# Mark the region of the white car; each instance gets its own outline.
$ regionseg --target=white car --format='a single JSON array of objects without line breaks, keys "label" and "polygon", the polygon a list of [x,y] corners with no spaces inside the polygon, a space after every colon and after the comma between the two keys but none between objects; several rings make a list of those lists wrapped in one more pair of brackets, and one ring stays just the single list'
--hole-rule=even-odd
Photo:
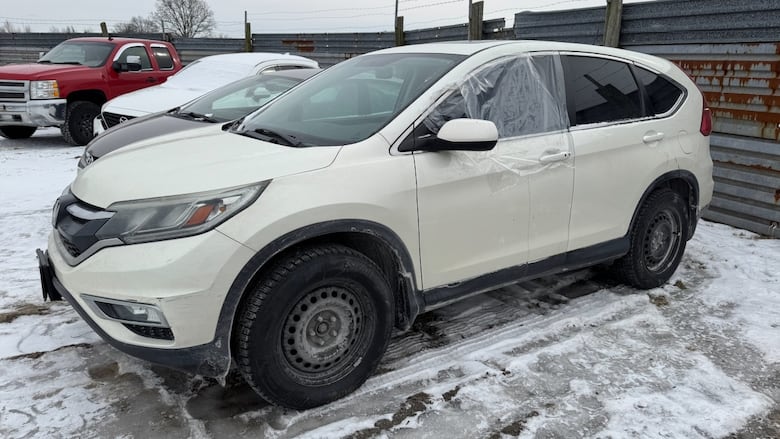
[{"label": "white car", "polygon": [[263,72],[302,68],[319,68],[316,61],[296,55],[258,52],[259,53],[238,53],[217,55],[201,58],[189,64],[178,73],[170,77],[164,83],[119,96],[102,105],[101,114],[94,120],[93,129],[95,136],[114,126],[137,117],[175,108],[222,86],[240,79]]},{"label": "white car", "polygon": [[38,251],[44,297],[67,299],[96,332],[121,351],[158,363],[210,376],[224,376],[233,362],[257,393],[273,403],[300,409],[321,405],[354,391],[373,373],[383,355],[393,327],[407,329],[418,314],[462,298],[522,280],[609,262],[616,277],[637,288],[652,288],[667,282],[677,267],[703,209],[710,203],[713,185],[709,148],[710,112],[697,86],[671,62],[647,55],[603,47],[536,41],[416,44],[383,50],[346,60],[308,80],[232,126],[217,125],[138,142],[114,152],[85,168],[57,201],[47,253]]}]

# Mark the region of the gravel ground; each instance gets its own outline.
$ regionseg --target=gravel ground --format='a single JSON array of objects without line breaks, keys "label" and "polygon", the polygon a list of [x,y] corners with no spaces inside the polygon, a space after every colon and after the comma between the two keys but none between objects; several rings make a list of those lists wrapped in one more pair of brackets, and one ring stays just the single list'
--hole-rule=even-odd
[{"label": "gravel ground", "polygon": [[301,412],[271,407],[256,397],[238,377],[230,375],[226,384],[157,367],[120,353],[101,341],[66,303],[42,303],[34,250],[45,245],[52,202],[75,175],[76,161],[84,149],[65,146],[57,131],[48,129],[25,141],[0,140],[0,257],[0,437],[166,437],[313,437],[471,437],[604,438],[608,437],[699,438],[780,438],[780,242],[721,225],[702,222],[679,269],[668,285],[647,292],[616,284],[595,269],[513,285],[420,316],[410,331],[395,335],[378,372],[357,392],[328,406]]}]

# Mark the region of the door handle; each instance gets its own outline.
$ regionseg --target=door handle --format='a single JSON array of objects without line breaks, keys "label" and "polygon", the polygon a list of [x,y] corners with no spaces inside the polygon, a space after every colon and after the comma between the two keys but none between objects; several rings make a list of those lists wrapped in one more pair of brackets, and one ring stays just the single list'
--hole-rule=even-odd
[{"label": "door handle", "polygon": [[657,142],[661,140],[665,137],[664,133],[660,132],[649,132],[644,135],[643,140],[644,143],[650,143]]},{"label": "door handle", "polygon": [[146,80],[147,83],[152,83],[157,82],[157,79],[153,77],[147,77]]},{"label": "door handle", "polygon": [[543,155],[540,159],[541,164],[547,164],[551,163],[565,160],[569,158],[571,154],[567,151],[562,152],[556,152],[551,154]]}]

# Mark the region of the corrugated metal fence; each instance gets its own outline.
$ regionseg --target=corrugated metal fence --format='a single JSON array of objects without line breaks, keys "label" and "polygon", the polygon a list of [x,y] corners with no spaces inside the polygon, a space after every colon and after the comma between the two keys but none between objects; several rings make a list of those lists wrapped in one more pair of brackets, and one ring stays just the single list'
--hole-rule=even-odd
[{"label": "corrugated metal fence", "polygon": [[[675,62],[692,77],[705,94],[713,110],[715,133],[711,139],[715,184],[714,201],[704,217],[771,236],[780,237],[780,131],[780,0],[725,1],[697,0],[675,0],[624,5],[621,47],[667,58]],[[543,39],[594,44],[602,44],[605,12],[604,7],[554,12],[517,14],[515,18],[515,34],[517,39]]]},{"label": "corrugated metal fence", "polygon": [[[354,56],[376,50],[394,46],[395,42],[394,32],[365,32],[361,33],[331,33],[309,34],[298,33],[280,34],[252,34],[253,51],[258,52],[287,52],[304,56],[317,60],[322,66],[327,67]],[[46,52],[66,39],[85,36],[100,36],[100,34],[24,33],[0,33],[0,65],[36,61],[40,52]],[[244,51],[245,42],[243,38],[172,38],[171,40],[185,64],[204,56]],[[404,32],[407,44],[438,41],[467,40],[467,24],[415,30]],[[483,21],[483,39],[512,38],[513,32],[504,29],[505,19]],[[131,36],[152,39],[164,39],[162,34],[131,35]]]}]

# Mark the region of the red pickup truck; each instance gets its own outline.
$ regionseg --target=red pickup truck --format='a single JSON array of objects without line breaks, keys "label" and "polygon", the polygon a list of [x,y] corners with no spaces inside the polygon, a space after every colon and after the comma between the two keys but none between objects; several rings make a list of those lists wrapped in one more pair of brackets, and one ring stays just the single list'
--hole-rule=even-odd
[{"label": "red pickup truck", "polygon": [[60,127],[66,142],[75,145],[85,145],[93,138],[93,120],[99,113],[102,104],[119,95],[164,82],[168,77],[182,69],[181,61],[174,47],[169,43],[161,41],[121,38],[86,37],[67,40],[46,53],[37,63],[0,66],[0,136],[15,139],[30,137],[39,127]]}]

